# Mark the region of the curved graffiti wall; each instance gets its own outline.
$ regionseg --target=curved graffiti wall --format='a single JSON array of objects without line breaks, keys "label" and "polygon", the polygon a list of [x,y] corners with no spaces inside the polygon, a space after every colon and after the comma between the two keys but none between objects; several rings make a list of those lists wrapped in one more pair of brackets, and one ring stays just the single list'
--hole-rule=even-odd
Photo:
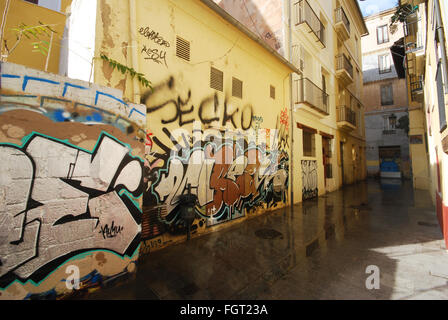
[{"label": "curved graffiti wall", "polygon": [[65,298],[122,280],[133,274],[140,244],[143,184],[143,168],[146,114],[144,106],[130,104],[124,101],[120,91],[50,74],[8,63],[1,63],[0,118],[0,248],[0,299],[50,299]]}]

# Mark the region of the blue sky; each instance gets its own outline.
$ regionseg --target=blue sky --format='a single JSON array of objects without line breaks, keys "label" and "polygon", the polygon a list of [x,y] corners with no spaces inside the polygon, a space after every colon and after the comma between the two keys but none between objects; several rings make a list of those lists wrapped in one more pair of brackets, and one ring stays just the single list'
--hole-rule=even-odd
[{"label": "blue sky", "polygon": [[368,0],[362,1],[358,0],[358,2],[361,8],[361,10],[364,16],[366,16],[394,7],[398,5],[398,0]]}]

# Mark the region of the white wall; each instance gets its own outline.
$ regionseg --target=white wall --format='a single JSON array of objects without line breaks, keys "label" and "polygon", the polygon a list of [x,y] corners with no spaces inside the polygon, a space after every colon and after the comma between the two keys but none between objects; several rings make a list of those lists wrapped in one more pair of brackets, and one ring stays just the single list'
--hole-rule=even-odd
[{"label": "white wall", "polygon": [[93,72],[91,69],[91,65],[95,49],[96,25],[97,0],[73,0],[71,7],[71,12],[67,23],[68,25],[68,46],[67,69],[67,76],[71,78],[86,81],[91,81],[90,77]]}]

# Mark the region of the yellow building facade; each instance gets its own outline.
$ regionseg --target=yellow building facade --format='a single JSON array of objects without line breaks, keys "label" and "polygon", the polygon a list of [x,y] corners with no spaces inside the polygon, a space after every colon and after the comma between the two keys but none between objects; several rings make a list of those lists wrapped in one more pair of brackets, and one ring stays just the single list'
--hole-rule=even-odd
[{"label": "yellow building facade", "polygon": [[445,1],[429,0],[411,4],[418,5],[417,18],[423,12],[427,14],[427,18],[420,23],[415,33],[417,35],[424,35],[424,56],[417,63],[415,68],[417,77],[422,80],[421,85],[423,92],[418,92],[416,86],[410,83],[410,91],[419,94],[419,99],[423,103],[419,114],[424,124],[426,142],[429,161],[428,186],[435,204],[439,221],[446,243],[448,243],[448,190],[446,173],[448,172],[448,145],[446,117],[448,102],[448,75],[447,52],[448,44],[447,40],[448,22],[448,5]]},{"label": "yellow building facade", "polygon": [[[362,101],[362,70],[361,37],[368,33],[356,1],[297,1],[289,1],[289,17],[291,22],[289,30],[290,34],[285,43],[290,60],[303,72],[299,75],[294,75],[293,82],[294,121],[300,130],[294,136],[295,163],[307,164],[316,163],[317,169],[317,195],[336,190],[343,185],[357,182],[366,179],[364,108]],[[302,194],[302,199],[308,198],[304,191],[310,187],[306,185],[307,179],[301,178],[295,184],[295,194]],[[314,130],[315,135],[311,143],[313,151],[307,150],[307,139]],[[304,175],[304,170],[299,167],[296,176]]]}]

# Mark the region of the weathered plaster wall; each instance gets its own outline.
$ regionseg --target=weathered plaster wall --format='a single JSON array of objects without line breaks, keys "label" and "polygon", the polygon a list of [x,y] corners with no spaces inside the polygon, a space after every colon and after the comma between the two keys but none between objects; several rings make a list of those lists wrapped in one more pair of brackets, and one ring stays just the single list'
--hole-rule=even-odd
[{"label": "weathered plaster wall", "polygon": [[[134,271],[140,243],[144,145],[146,116],[145,106],[124,103],[121,91],[38,71],[10,63],[1,63],[0,120],[0,299],[62,298],[81,293],[131,276]],[[67,268],[72,266],[79,267],[80,287],[76,292],[70,290],[65,281],[70,275]]]}]

